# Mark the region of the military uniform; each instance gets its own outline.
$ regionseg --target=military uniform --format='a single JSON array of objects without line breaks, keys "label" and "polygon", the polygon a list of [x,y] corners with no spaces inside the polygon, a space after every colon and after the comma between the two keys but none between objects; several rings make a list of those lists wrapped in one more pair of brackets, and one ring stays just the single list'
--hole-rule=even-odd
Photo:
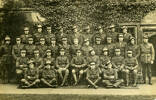
[{"label": "military uniform", "polygon": [[[84,44],[81,49],[82,51],[83,56],[86,58],[89,56],[89,51],[93,49],[93,47],[89,45]],[[86,38],[85,42],[89,42],[88,38],[87,40]]]},{"label": "military uniform", "polygon": [[[17,44],[13,45],[12,50],[12,55],[15,60],[19,57],[20,57],[20,52],[24,47],[24,45],[20,43],[21,44]],[[20,38],[17,38],[16,41],[21,41]]]},{"label": "military uniform", "polygon": [[102,53],[103,45],[101,43],[101,38],[100,37],[96,37],[96,42],[93,46],[93,47],[95,51],[96,55],[100,56]]},{"label": "military uniform", "polygon": [[[100,75],[101,71],[100,71],[99,67],[95,67],[95,66],[96,66],[94,62],[91,62],[89,66],[89,67],[86,72],[87,74],[86,79],[89,83],[89,87],[90,85],[94,87],[94,88],[98,88],[97,84],[101,79]],[[93,66],[94,66],[94,68],[92,68]]]},{"label": "military uniform", "polygon": [[[72,73],[75,81],[75,85],[77,85],[78,81],[80,81],[81,78],[86,65],[86,61],[84,57],[80,54],[78,53],[81,53],[80,49],[77,49],[76,53],[78,54],[76,56],[72,58],[71,63],[72,69]],[[77,75],[76,77],[77,74],[77,72],[79,76],[77,81]]]},{"label": "military uniform", "polygon": [[[127,43],[123,41],[121,43],[119,40],[119,42],[115,44],[115,48],[116,48],[120,49],[121,53],[121,54],[124,58],[125,56],[126,51]],[[120,33],[119,38],[123,38],[123,35],[121,34]]]},{"label": "military uniform", "polygon": [[121,28],[124,30],[126,30],[126,32],[123,31],[124,36],[124,40],[127,44],[132,36],[131,34],[127,32],[127,28],[128,27],[124,26]]},{"label": "military uniform", "polygon": [[[39,50],[41,58],[42,57],[46,56],[45,55],[45,53],[48,47],[45,43],[45,39],[44,38],[40,38],[40,44],[36,46],[38,47],[35,47]],[[43,43],[42,44],[42,42],[43,42]]]},{"label": "military uniform", "polygon": [[94,34],[92,38],[93,44],[96,44],[96,38],[99,38],[100,36],[101,40],[101,44],[103,44],[105,42],[106,36],[106,35],[103,31],[101,26],[99,26],[98,29],[99,31],[95,34]]},{"label": "military uniform", "polygon": [[111,43],[113,42],[108,42],[108,41],[112,41],[112,38],[111,37],[107,37],[107,43],[104,45],[105,46],[103,47],[108,49],[108,55],[111,57],[115,56],[114,55],[115,44]]},{"label": "military uniform", "polygon": [[81,49],[81,45],[77,44],[77,45],[72,44],[74,45],[71,45],[70,49],[70,53],[72,56],[72,57],[76,56],[76,50]]},{"label": "military uniform", "polygon": [[92,37],[93,37],[93,33],[90,32],[90,27],[88,25],[85,29],[85,31],[82,36],[83,36],[83,40],[84,42],[87,38],[89,40],[90,44],[93,44]]},{"label": "military uniform", "polygon": [[[36,46],[32,43],[33,44],[29,44],[25,45],[25,48],[27,52],[27,54],[26,54],[28,58],[32,58],[33,56],[34,51],[36,48]],[[29,42],[34,40],[32,39],[34,38],[29,38],[28,42],[29,40]]]},{"label": "military uniform", "polygon": [[62,38],[65,37],[66,37],[68,42],[69,42],[69,36],[65,33],[63,32],[63,28],[61,28],[59,33],[57,34],[56,35],[56,39],[58,40],[56,40],[58,44],[61,44],[62,42]]},{"label": "military uniform", "polygon": [[[26,57],[26,50],[23,50],[23,48],[20,52],[20,57],[17,58],[16,63],[16,69],[17,79],[19,83],[19,79],[20,81],[24,76],[25,71],[28,69],[28,63],[29,59]],[[22,56],[23,52],[25,55],[25,56]]]},{"label": "military uniform", "polygon": [[[151,68],[151,64],[153,64],[153,62],[155,59],[155,53],[154,48],[152,44],[147,42],[148,43],[142,43],[140,46],[140,60],[142,65],[143,77],[144,83],[146,83],[146,72],[147,70],[147,74],[149,79],[149,84],[152,84],[151,80],[152,76]],[[148,37],[146,36],[144,36],[144,39],[148,39]]]},{"label": "military uniform", "polygon": [[21,42],[24,44],[28,44],[28,38],[33,36],[27,32],[29,32],[29,28],[27,27],[25,27],[24,30],[26,33],[21,35],[20,38],[21,38]]},{"label": "military uniform", "polygon": [[12,64],[12,54],[11,56],[12,51],[12,47],[10,43],[10,38],[11,37],[7,36],[5,38],[5,43],[1,45],[0,50],[0,54],[2,54],[1,57],[1,62],[0,69],[1,67],[0,71],[1,70],[2,79],[4,83],[8,83],[12,76],[13,71]]},{"label": "military uniform", "polygon": [[55,34],[51,32],[51,27],[47,27],[47,32],[44,36],[46,41],[46,44],[49,45],[51,44],[51,38],[55,38]]},{"label": "military uniform", "polygon": [[108,67],[113,65],[109,65],[112,63],[111,62],[107,62],[107,69],[106,67],[103,71],[103,80],[102,81],[106,87],[108,87],[119,88],[121,84],[122,82],[123,84],[123,80],[122,79],[118,79],[117,75],[118,77],[116,70],[111,67]]},{"label": "military uniform", "polygon": [[[56,68],[58,68],[58,72],[62,80],[62,82],[61,86],[64,86],[65,83],[69,74],[69,70],[68,69],[69,65],[69,61],[68,57],[63,54],[63,55],[58,56],[56,59]],[[60,51],[60,55],[62,52],[65,53],[65,51],[66,50],[62,49]],[[64,71],[65,73],[64,78],[63,76],[62,72],[63,73]]]},{"label": "military uniform", "polygon": [[[117,70],[119,77],[118,75],[119,79],[123,79],[124,67],[124,57],[120,55],[115,55],[117,56],[112,57],[111,62],[112,60],[112,64],[115,70],[116,69]],[[116,54],[118,52],[120,52],[120,49],[115,49]]]},{"label": "military uniform", "polygon": [[44,58],[40,57],[39,53],[40,55],[39,50],[35,50],[34,53],[34,57],[32,58],[36,68],[39,69],[43,68],[44,67],[43,64],[43,59]]},{"label": "military uniform", "polygon": [[[119,34],[118,32],[115,32],[115,25],[112,25],[108,28],[111,29],[111,31],[107,33],[107,37],[111,37],[112,38],[112,43],[116,43],[118,39],[118,34]],[[114,30],[112,31],[112,30]]]},{"label": "military uniform", "polygon": [[55,66],[51,65],[51,61],[50,60],[46,60],[45,68],[42,70],[41,82],[46,86],[51,87],[57,87],[57,70],[53,67]]},{"label": "military uniform", "polygon": [[[136,86],[137,80],[137,72],[138,62],[136,58],[132,56],[130,57],[128,56],[125,60],[125,64],[124,62],[125,66],[126,72],[126,77],[127,87],[129,84],[129,73],[133,73],[134,79],[134,84],[132,85]],[[129,50],[127,53],[132,55],[132,51]]]},{"label": "military uniform", "polygon": [[[41,31],[40,33],[38,30],[35,34],[34,32],[34,40],[35,44],[39,44],[40,38],[45,36],[44,35]],[[42,28],[42,27],[43,26],[39,25],[37,27],[39,30],[40,28],[42,32]]]},{"label": "military uniform", "polygon": [[100,61],[99,56],[95,55],[92,55],[91,52],[96,52],[93,50],[90,51],[90,56],[87,57],[87,62],[88,66],[91,62],[95,62],[96,66],[99,67]]},{"label": "military uniform", "polygon": [[[40,81],[39,78],[39,74],[38,70],[34,67],[33,61],[34,60],[30,60],[29,63],[29,67],[24,74],[24,78],[20,80],[22,81],[21,82],[20,87],[22,88],[26,88],[37,87]],[[30,67],[32,67],[33,65],[33,68]]]},{"label": "military uniform", "polygon": [[56,58],[57,57],[59,48],[56,44],[56,39],[55,38],[51,38],[51,43],[53,41],[55,42],[50,44],[52,45],[48,46],[48,49],[50,49],[53,57]]},{"label": "military uniform", "polygon": [[49,49],[48,48],[46,52],[48,54],[46,56],[43,60],[43,65],[47,64],[46,63],[46,61],[51,61],[50,65],[51,63],[51,66],[55,66],[55,58],[51,55],[48,55],[49,52],[51,54],[53,52]]}]

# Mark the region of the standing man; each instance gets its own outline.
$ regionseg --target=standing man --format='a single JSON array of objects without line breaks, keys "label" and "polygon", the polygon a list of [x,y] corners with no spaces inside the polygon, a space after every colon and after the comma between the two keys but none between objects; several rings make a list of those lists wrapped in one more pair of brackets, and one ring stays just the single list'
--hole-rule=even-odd
[{"label": "standing man", "polygon": [[143,42],[140,46],[140,60],[141,60],[143,75],[143,80],[145,85],[146,83],[146,73],[147,73],[149,81],[149,84],[152,85],[152,75],[151,68],[151,64],[153,64],[155,59],[155,52],[154,48],[152,44],[148,42],[148,36],[144,36],[143,38]]},{"label": "standing man", "polygon": [[39,44],[40,38],[43,37],[42,29],[42,25],[37,25],[37,31],[34,35],[34,38],[35,44]]},{"label": "standing man", "polygon": [[51,27],[49,26],[46,27],[47,33],[45,35],[46,44],[49,45],[50,45],[51,41],[51,38],[55,38],[55,34],[53,33],[52,32]]},{"label": "standing man", "polygon": [[93,43],[92,39],[93,35],[91,31],[90,30],[90,26],[89,25],[85,27],[83,37],[84,41],[86,39],[88,39],[91,45]]},{"label": "standing man", "polygon": [[127,28],[128,27],[124,26],[122,28],[123,30],[124,40],[127,44],[132,36],[131,34],[127,32]]},{"label": "standing man", "polygon": [[0,50],[0,54],[2,55],[1,58],[1,66],[0,64],[1,69],[0,72],[1,70],[2,79],[3,83],[8,83],[12,77],[11,77],[13,72],[12,63],[12,57],[11,52],[12,54],[11,38],[8,36],[6,36],[5,39],[5,43],[1,45]]},{"label": "standing man", "polygon": [[28,44],[28,38],[33,36],[30,34],[29,33],[29,28],[28,27],[24,27],[24,34],[23,34],[20,36],[22,44],[23,43],[24,44]]}]

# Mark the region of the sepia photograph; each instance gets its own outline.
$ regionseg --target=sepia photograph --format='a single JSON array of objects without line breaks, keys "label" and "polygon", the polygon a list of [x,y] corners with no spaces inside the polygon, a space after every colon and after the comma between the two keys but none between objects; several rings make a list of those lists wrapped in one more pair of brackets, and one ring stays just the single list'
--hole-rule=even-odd
[{"label": "sepia photograph", "polygon": [[0,0],[0,100],[156,100],[156,19],[156,0]]}]

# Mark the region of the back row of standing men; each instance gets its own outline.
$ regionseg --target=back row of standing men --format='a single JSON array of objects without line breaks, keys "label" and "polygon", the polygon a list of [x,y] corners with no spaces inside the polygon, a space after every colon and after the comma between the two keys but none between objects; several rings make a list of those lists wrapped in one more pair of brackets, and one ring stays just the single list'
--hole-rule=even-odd
[{"label": "back row of standing men", "polygon": [[[64,85],[67,78],[69,72],[68,67],[72,65],[72,72],[76,85],[78,82],[76,72],[80,73],[79,78],[80,79],[82,73],[86,72],[85,67],[88,66],[95,65],[99,67],[102,71],[105,66],[110,65],[110,61],[117,72],[125,72],[129,73],[128,69],[136,75],[133,76],[137,76],[135,68],[138,64],[139,57],[142,63],[143,77],[144,83],[146,83],[146,70],[148,71],[149,83],[151,85],[151,70],[150,66],[154,61],[154,49],[152,44],[148,43],[148,37],[144,36],[143,42],[140,46],[136,45],[136,40],[131,34],[127,32],[127,27],[123,26],[123,32],[119,33],[115,32],[115,26],[113,25],[109,26],[110,30],[106,35],[101,26],[98,27],[98,31],[94,34],[90,33],[90,28],[91,27],[87,26],[83,34],[79,33],[79,32],[76,26],[73,26],[73,34],[65,34],[62,28],[60,28],[60,32],[57,34],[53,34],[51,31],[51,27],[47,27],[47,33],[42,33],[42,26],[38,24],[38,28],[36,33],[32,34],[29,33],[29,28],[27,27],[24,28],[24,34],[16,38],[16,44],[12,46],[5,46],[9,44],[10,37],[6,37],[5,40],[6,41],[4,45],[2,45],[0,50],[2,55],[2,61],[5,66],[2,67],[3,71],[2,72],[2,79],[8,79],[13,74],[10,72],[12,67],[7,66],[12,66],[11,61],[11,55],[16,63],[16,72],[21,79],[23,79],[23,68],[19,66],[26,66],[33,63],[39,68],[39,73],[42,73],[41,69],[47,64],[49,64],[49,59],[52,66],[55,66],[62,80],[62,86]],[[96,84],[89,79],[87,78],[89,83],[96,87]],[[128,87],[129,82],[127,73],[126,84]],[[134,77],[135,81],[134,82],[134,86],[136,86],[136,77]],[[124,66],[135,67],[129,69]],[[25,83],[30,83],[25,80],[21,81]],[[63,78],[62,72],[65,72],[65,76]],[[109,85],[107,81],[104,81],[105,84]],[[96,75],[92,71],[90,74]],[[46,84],[45,80],[41,80]],[[128,56],[129,53],[133,56]],[[132,57],[134,59],[128,59]],[[95,79],[95,83],[98,81]],[[95,73],[97,73],[96,69]],[[98,80],[101,78],[97,78]],[[93,75],[88,75],[91,76]],[[106,76],[108,75],[103,75]]]}]

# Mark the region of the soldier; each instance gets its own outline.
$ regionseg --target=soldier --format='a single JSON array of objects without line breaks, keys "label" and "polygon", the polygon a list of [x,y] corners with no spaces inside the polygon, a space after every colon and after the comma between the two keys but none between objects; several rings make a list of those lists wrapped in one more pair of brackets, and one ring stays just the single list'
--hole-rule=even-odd
[{"label": "soldier", "polygon": [[93,48],[90,52],[90,56],[87,57],[87,65],[91,64],[89,63],[91,62],[95,62],[96,63],[96,67],[99,67],[100,61],[99,56],[95,55],[95,52]]},{"label": "soldier", "polygon": [[44,58],[45,54],[46,51],[48,47],[45,43],[45,38],[41,37],[40,39],[40,43],[37,47],[38,51],[39,49],[40,55],[40,56]]},{"label": "soldier", "polygon": [[51,38],[51,43],[49,47],[48,45],[48,49],[50,49],[52,54],[52,57],[55,58],[57,57],[58,53],[58,46],[56,44],[56,39],[55,38]]},{"label": "soldier", "polygon": [[34,50],[34,57],[32,58],[36,68],[40,70],[43,68],[43,59],[44,58],[40,57],[40,53],[38,49]]},{"label": "soldier", "polygon": [[96,55],[100,56],[102,53],[103,45],[101,43],[101,38],[100,37],[96,37],[95,41],[95,45],[94,43],[93,47],[95,51]]},{"label": "soldier", "polygon": [[12,51],[11,40],[9,36],[6,36],[5,39],[5,43],[0,46],[1,61],[1,66],[0,64],[1,68],[1,72],[2,78],[3,83],[8,83],[12,77],[13,70],[12,65],[12,54],[11,56]]},{"label": "soldier", "polygon": [[118,73],[118,77],[119,79],[123,79],[124,69],[124,58],[125,57],[121,56],[121,52],[120,49],[115,49],[115,55],[116,56],[112,57],[112,64],[114,68]]},{"label": "soldier", "polygon": [[133,37],[131,37],[130,42],[127,46],[127,51],[130,50],[133,52],[133,57],[134,57],[138,58],[140,55],[140,51],[139,47],[135,42],[135,38]]},{"label": "soldier", "polygon": [[20,57],[17,58],[16,63],[16,70],[17,80],[19,83],[21,79],[24,78],[24,74],[28,67],[28,62],[29,60],[26,56],[26,50],[22,49],[20,52]]},{"label": "soldier", "polygon": [[53,52],[49,49],[47,49],[46,54],[46,56],[43,61],[44,65],[46,64],[46,61],[51,61],[51,66],[54,66],[55,68],[55,58],[53,57],[51,52]]},{"label": "soldier", "polygon": [[34,51],[36,48],[36,46],[32,43],[34,42],[32,37],[29,37],[28,39],[28,43],[29,44],[25,45],[25,48],[27,52],[27,54],[26,54],[28,58],[32,58],[33,56]]},{"label": "soldier", "polygon": [[57,43],[60,44],[62,43],[62,38],[65,37],[67,38],[68,43],[69,41],[69,39],[67,37],[68,37],[66,33],[64,33],[64,31],[62,27],[60,27],[59,32],[60,33],[56,34]]},{"label": "soldier", "polygon": [[91,45],[93,43],[92,39],[93,35],[90,30],[90,26],[86,26],[84,30],[83,38],[84,40],[88,39]]},{"label": "soldier", "polygon": [[[77,49],[76,54],[76,56],[72,58],[71,62],[72,70],[72,74],[74,78],[75,84],[73,85],[77,85],[77,84],[80,80],[84,72],[85,66],[86,66],[86,62],[85,58],[81,55],[81,50],[79,49]],[[78,81],[77,78],[77,73],[79,75],[78,77]]]},{"label": "soldier", "polygon": [[51,44],[51,38],[55,38],[55,34],[53,32],[52,34],[51,27],[49,26],[47,26],[46,30],[47,28],[47,34],[45,34],[46,44],[49,45]]},{"label": "soldier", "polygon": [[37,31],[34,35],[34,38],[35,44],[39,44],[40,38],[43,37],[44,37],[42,31],[42,25],[37,25]]},{"label": "soldier", "polygon": [[[68,77],[69,73],[68,66],[69,68],[69,60],[67,56],[65,56],[65,50],[62,48],[60,51],[60,57],[59,55],[56,59],[56,67],[58,68],[58,72],[60,77],[62,81],[61,87],[62,85],[63,87]],[[63,77],[63,73],[64,71],[65,75]]]},{"label": "soldier", "polygon": [[101,40],[101,44],[103,44],[106,38],[106,35],[103,30],[101,26],[100,26],[96,29],[98,29],[98,32],[95,34],[94,34],[92,38],[93,44],[96,44],[96,38],[99,38],[100,36]]},{"label": "soldier", "polygon": [[119,34],[119,43],[118,41],[115,45],[115,49],[116,48],[120,49],[121,53],[121,54],[124,58],[125,56],[126,51],[127,43],[123,41],[124,37],[123,39],[123,34]]},{"label": "soldier", "polygon": [[73,34],[70,35],[70,44],[72,45],[74,41],[75,38],[77,38],[79,42],[80,45],[82,45],[83,41],[83,36],[79,33],[81,32],[78,32],[77,26],[73,26]]},{"label": "soldier", "polygon": [[86,80],[87,80],[89,84],[88,87],[94,87],[96,90],[98,88],[97,84],[101,79],[100,74],[101,72],[98,66],[97,68],[95,62],[90,62],[89,67],[86,72],[87,72]]},{"label": "soldier", "polygon": [[51,61],[49,60],[47,60],[44,68],[42,72],[41,81],[46,87],[50,87],[55,88],[57,87],[57,69],[56,71],[55,66],[51,65]]},{"label": "soldier", "polygon": [[108,31],[107,37],[111,37],[112,38],[112,42],[115,43],[116,43],[118,39],[117,40],[118,36],[119,33],[115,31],[115,27],[117,27],[113,24],[109,27],[110,31],[109,33]]},{"label": "soldier", "polygon": [[89,39],[85,39],[84,42],[85,42],[81,49],[82,49],[82,53],[85,58],[86,59],[89,55],[89,51],[93,49],[92,45],[91,47],[90,44]]},{"label": "soldier", "polygon": [[76,38],[73,40],[74,42],[73,46],[72,44],[70,48],[70,53],[72,57],[76,56],[76,50],[81,49],[81,45],[79,44],[79,40]]},{"label": "soldier", "polygon": [[108,50],[105,46],[103,49],[103,54],[104,55],[100,56],[100,64],[101,70],[103,70],[107,64],[108,61],[111,61],[111,56],[110,58],[108,54]]},{"label": "soldier", "polygon": [[28,38],[33,36],[30,34],[29,33],[29,28],[28,27],[24,27],[24,35],[23,33],[20,37],[21,39],[21,43],[26,44],[28,44]]},{"label": "soldier", "polygon": [[114,50],[115,46],[112,42],[112,38],[109,36],[107,36],[106,43],[104,46],[105,47],[108,49],[108,55],[111,57],[115,56],[114,55]]},{"label": "soldier", "polygon": [[136,58],[134,57],[133,57],[132,53],[133,53],[130,49],[127,53],[127,57],[128,56],[125,60],[125,65],[126,79],[126,86],[130,85],[129,84],[129,73],[132,73],[134,77],[133,76],[134,81],[133,86],[136,87],[137,79],[137,74],[138,62]]},{"label": "soldier", "polygon": [[40,82],[39,78],[39,74],[37,69],[35,67],[35,63],[34,65],[33,60],[30,59],[28,63],[29,65],[27,66],[29,66],[24,75],[24,77],[25,78],[21,79],[21,88],[27,88],[38,87],[39,82]]},{"label": "soldier", "polygon": [[124,40],[127,44],[132,36],[131,34],[127,32],[127,27],[125,26],[122,27],[123,31]]},{"label": "soldier", "polygon": [[113,66],[112,63],[109,61],[108,61],[103,71],[103,78],[102,83],[108,88],[112,87],[115,88],[120,88],[120,87],[123,82],[123,80],[122,79],[118,79],[117,75],[118,77],[116,70],[111,67]]},{"label": "soldier", "polygon": [[58,46],[61,46],[58,48],[63,48],[65,51],[65,55],[69,57],[70,60],[70,45],[68,44],[67,37],[63,37],[62,40],[62,44]]},{"label": "soldier", "polygon": [[23,46],[25,45],[21,44],[21,40],[18,36],[16,39],[16,43],[17,44],[13,45],[12,50],[12,54],[15,61],[18,57],[20,57],[20,51],[25,47]]},{"label": "soldier", "polygon": [[147,71],[147,75],[149,79],[149,84],[152,85],[152,81],[151,77],[152,79],[151,64],[153,64],[153,63],[155,59],[155,52],[154,48],[152,44],[148,42],[148,36],[144,36],[143,38],[143,42],[140,46],[140,60],[142,65],[143,77],[144,85],[146,82],[146,73]]}]

